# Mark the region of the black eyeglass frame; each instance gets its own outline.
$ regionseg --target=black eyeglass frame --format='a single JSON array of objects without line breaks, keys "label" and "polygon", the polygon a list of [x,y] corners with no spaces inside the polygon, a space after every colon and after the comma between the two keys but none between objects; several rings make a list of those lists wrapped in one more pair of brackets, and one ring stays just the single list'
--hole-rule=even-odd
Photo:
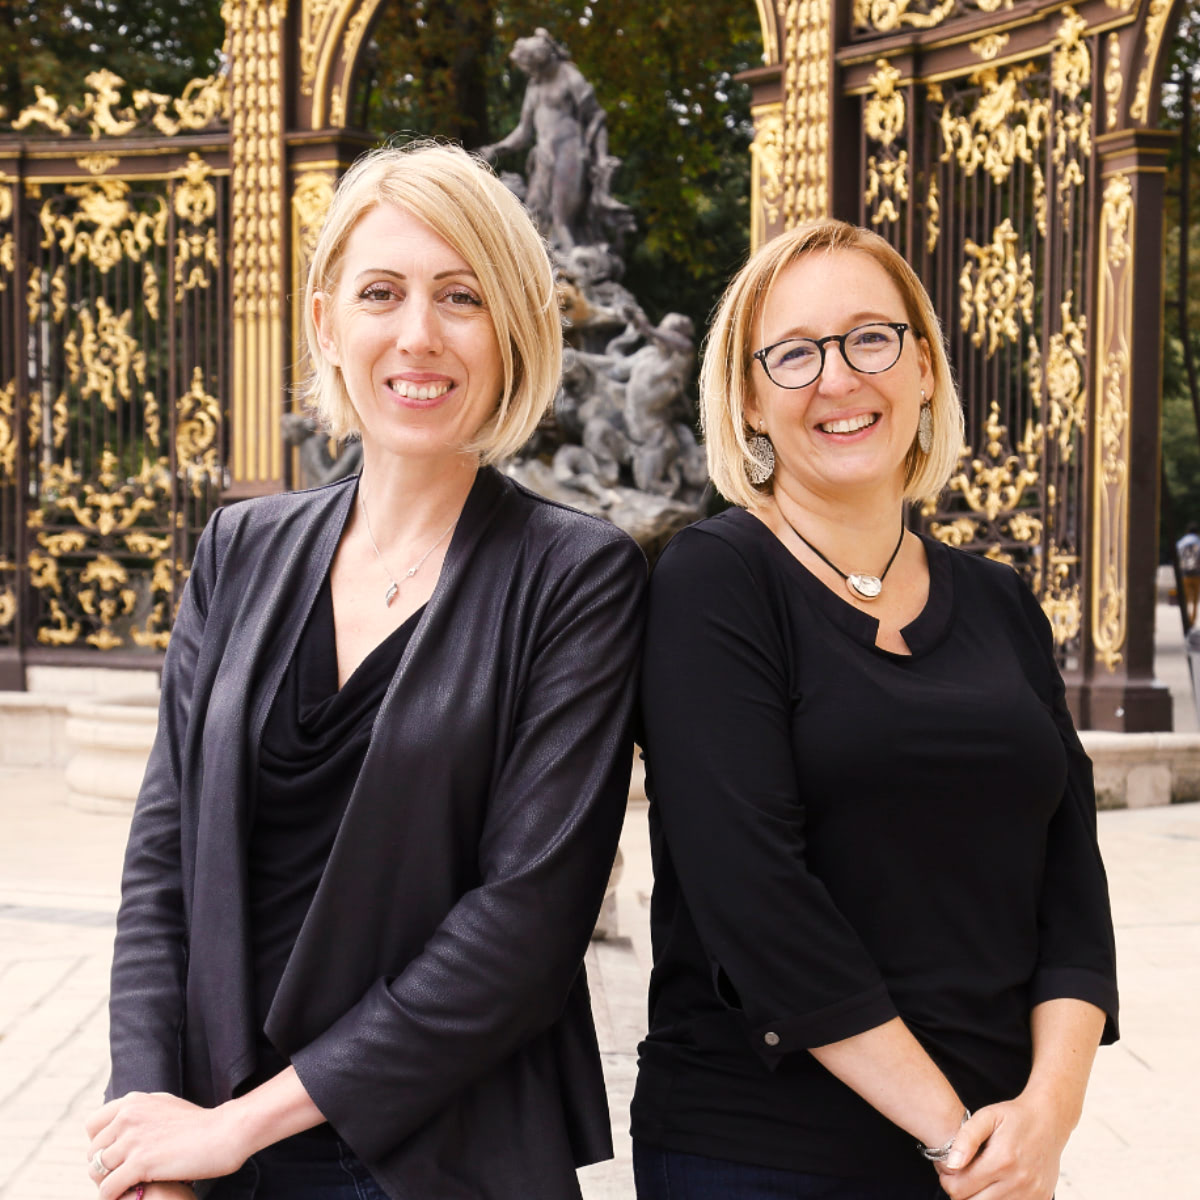
[{"label": "black eyeglass frame", "polygon": [[[908,323],[898,322],[871,321],[863,323],[840,335],[830,335],[818,339],[789,337],[781,340],[753,353],[752,357],[760,363],[769,380],[777,386],[786,390],[795,390],[810,386],[819,379],[824,370],[827,344],[837,343],[842,356],[848,367],[857,373],[869,375],[882,374],[894,367],[902,355],[904,344],[904,334],[913,327]],[[896,357],[888,366],[875,371],[864,370],[852,364],[846,352],[845,341],[854,333],[873,326],[883,326],[893,329],[900,336]],[[809,342],[817,347],[820,357],[819,369],[810,381],[800,384],[781,383],[772,376],[766,360],[770,353],[779,346],[794,341]]]}]

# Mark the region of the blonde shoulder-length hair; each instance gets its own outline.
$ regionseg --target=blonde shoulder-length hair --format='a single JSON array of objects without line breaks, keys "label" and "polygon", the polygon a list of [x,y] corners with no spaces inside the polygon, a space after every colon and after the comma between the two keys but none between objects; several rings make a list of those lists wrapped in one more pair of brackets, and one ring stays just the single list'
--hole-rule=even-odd
[{"label": "blonde shoulder-length hair", "polygon": [[497,338],[503,367],[503,388],[494,413],[464,450],[477,453],[484,464],[508,457],[524,445],[553,399],[561,376],[562,326],[552,269],[546,246],[520,202],[483,161],[454,145],[423,142],[372,150],[357,160],[340,182],[318,238],[304,289],[303,312],[308,371],[300,392],[330,435],[340,439],[360,434],[359,420],[339,369],[322,353],[314,318],[314,295],[332,292],[338,286],[347,240],[360,220],[379,205],[392,204],[424,222],[462,257],[475,274]]},{"label": "blonde shoulder-length hair", "polygon": [[869,254],[886,272],[899,289],[912,333],[927,346],[934,380],[931,410],[934,443],[927,455],[914,442],[905,464],[905,500],[923,500],[939,494],[954,470],[963,442],[963,413],[943,343],[939,321],[922,283],[906,261],[882,236],[836,219],[805,222],[767,243],[751,256],[727,288],[718,306],[706,344],[700,375],[700,407],[710,475],[716,487],[730,502],[749,509],[761,504],[772,484],[753,485],[747,470],[753,461],[748,445],[747,400],[753,390],[753,332],[765,300],[782,271],[803,256],[814,252],[853,249]]}]

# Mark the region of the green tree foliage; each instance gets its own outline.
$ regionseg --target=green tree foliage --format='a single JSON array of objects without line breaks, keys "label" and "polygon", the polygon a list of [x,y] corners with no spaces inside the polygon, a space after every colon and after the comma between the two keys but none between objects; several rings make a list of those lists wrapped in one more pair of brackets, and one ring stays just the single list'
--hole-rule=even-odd
[{"label": "green tree foliage", "polygon": [[183,4],[153,0],[0,0],[0,103],[10,120],[35,99],[34,85],[40,85],[64,105],[80,101],[86,90],[86,73],[105,66],[132,86],[178,96],[190,79],[213,73],[217,68],[224,32],[219,0],[188,0]]},{"label": "green tree foliage", "polygon": [[[1162,446],[1166,492],[1163,498],[1160,546],[1164,560],[1169,558],[1174,541],[1192,519],[1200,522],[1200,0],[1186,0],[1164,79],[1162,126],[1180,131],[1181,138],[1169,154],[1165,214],[1166,236],[1165,285]],[[1185,165],[1190,165],[1187,193],[1187,239],[1185,244],[1182,200]],[[1191,146],[1185,154],[1184,135]],[[1181,323],[1180,294],[1184,304]]]},{"label": "green tree foliage", "polygon": [[[732,76],[761,62],[761,35],[754,5],[747,0],[707,0],[703,6],[684,0],[586,2],[582,0],[458,0],[452,5],[436,0],[390,0],[376,25],[355,109],[360,125],[381,137],[414,133],[455,138],[472,148],[498,139],[516,123],[526,79],[506,59],[514,41],[541,26],[565,44],[608,114],[610,150],[625,161],[614,182],[615,195],[635,209],[639,226],[626,248],[628,285],[655,321],[670,310],[686,312],[702,330],[720,290],[747,253],[749,221],[749,89]],[[520,158],[502,165],[521,167]]]}]

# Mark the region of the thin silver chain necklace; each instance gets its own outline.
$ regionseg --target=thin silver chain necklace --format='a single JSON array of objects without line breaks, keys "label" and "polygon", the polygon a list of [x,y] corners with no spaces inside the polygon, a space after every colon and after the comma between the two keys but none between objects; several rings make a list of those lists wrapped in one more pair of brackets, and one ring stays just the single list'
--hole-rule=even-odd
[{"label": "thin silver chain necklace", "polygon": [[389,607],[399,594],[402,583],[414,577],[432,553],[457,523],[457,517],[446,528],[420,557],[420,558],[403,573],[401,580],[397,580],[388,567],[374,538],[371,528],[365,497],[365,491],[360,482],[359,501],[363,514],[366,533],[376,556],[389,581],[389,585],[385,593],[385,606]]}]

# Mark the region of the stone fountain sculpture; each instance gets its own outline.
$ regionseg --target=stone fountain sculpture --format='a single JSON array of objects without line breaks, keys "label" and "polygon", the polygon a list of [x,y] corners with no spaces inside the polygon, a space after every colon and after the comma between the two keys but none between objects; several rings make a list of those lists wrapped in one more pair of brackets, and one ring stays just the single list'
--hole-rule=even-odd
[{"label": "stone fountain sculpture", "polygon": [[691,318],[674,312],[654,326],[622,282],[622,241],[635,228],[631,211],[611,195],[610,182],[620,160],[608,153],[606,114],[565,48],[540,27],[532,36],[518,39],[509,57],[528,77],[519,123],[504,139],[479,151],[491,162],[512,151],[527,150],[525,178],[502,171],[501,177],[523,201],[549,243],[559,281],[567,343],[562,384],[553,415],[507,469],[512,476],[542,494],[608,518],[634,536],[652,557],[678,529],[701,517],[708,486],[704,452],[693,432],[693,404],[686,392],[696,349]]},{"label": "stone fountain sculpture", "polygon": [[[506,471],[538,493],[607,518],[631,534],[652,559],[675,532],[702,516],[709,486],[704,452],[693,431],[694,404],[687,392],[695,354],[695,335],[690,317],[672,312],[654,326],[623,282],[622,242],[635,228],[631,210],[612,196],[609,184],[621,161],[608,153],[606,116],[593,91],[560,43],[539,27],[532,36],[518,39],[509,57],[528,79],[519,122],[502,140],[479,151],[489,162],[525,150],[525,175],[502,171],[500,177],[526,205],[548,242],[558,278],[567,345],[562,383],[552,413]],[[352,442],[334,459],[312,420],[292,413],[285,418],[285,442],[300,449],[302,484],[308,486],[349,475],[361,462],[361,447]]]}]

